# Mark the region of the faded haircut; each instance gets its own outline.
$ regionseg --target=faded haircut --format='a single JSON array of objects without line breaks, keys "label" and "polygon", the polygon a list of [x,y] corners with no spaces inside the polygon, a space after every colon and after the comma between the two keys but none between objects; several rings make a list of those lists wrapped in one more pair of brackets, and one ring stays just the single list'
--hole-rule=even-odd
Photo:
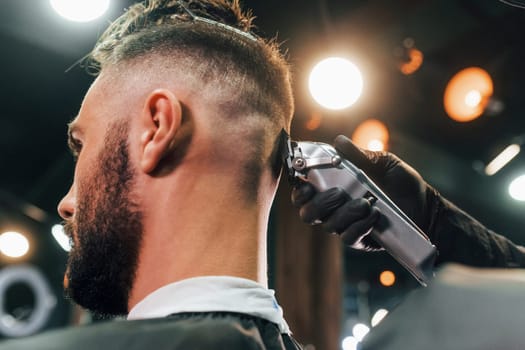
[{"label": "faded haircut", "polygon": [[168,60],[168,65],[181,65],[180,69],[197,78],[203,85],[218,84],[225,97],[220,105],[223,117],[220,123],[231,121],[232,129],[240,135],[222,135],[223,138],[241,136],[235,142],[246,149],[245,176],[240,180],[247,191],[256,191],[262,170],[269,166],[277,179],[280,164],[275,145],[281,129],[289,131],[293,110],[293,100],[289,67],[275,39],[267,40],[253,34],[252,17],[250,12],[243,12],[238,0],[149,0],[132,6],[103,33],[88,58],[89,66],[98,70],[154,55],[160,55]]}]

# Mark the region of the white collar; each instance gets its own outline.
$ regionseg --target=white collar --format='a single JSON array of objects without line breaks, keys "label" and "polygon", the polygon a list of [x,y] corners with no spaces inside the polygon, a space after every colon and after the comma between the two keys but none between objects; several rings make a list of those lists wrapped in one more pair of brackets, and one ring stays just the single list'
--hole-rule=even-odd
[{"label": "white collar", "polygon": [[128,315],[127,320],[163,317],[176,313],[187,312],[234,312],[246,314],[262,318],[278,325],[281,333],[290,334],[290,330],[283,317],[283,311],[276,301],[273,290],[268,289],[252,280],[227,276],[205,276],[186,279],[166,285],[152,292],[132,308]]}]

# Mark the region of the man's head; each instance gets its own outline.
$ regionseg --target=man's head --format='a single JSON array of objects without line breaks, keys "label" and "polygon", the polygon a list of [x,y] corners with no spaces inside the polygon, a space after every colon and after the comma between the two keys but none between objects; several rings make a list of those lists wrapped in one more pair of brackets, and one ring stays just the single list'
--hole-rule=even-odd
[{"label": "man's head", "polygon": [[[102,70],[113,70],[116,75],[135,74],[140,71],[151,77],[160,75],[161,80],[173,76],[173,90],[181,89],[207,107],[213,116],[207,122],[215,131],[214,136],[217,140],[217,147],[242,147],[246,149],[246,158],[254,160],[246,167],[251,169],[258,164],[266,166],[270,160],[268,153],[281,129],[289,130],[293,109],[293,104],[289,68],[274,41],[266,41],[251,34],[251,16],[242,12],[238,0],[152,0],[133,6],[104,33],[92,52],[89,60]],[[256,184],[257,173],[249,172],[243,179],[251,184]]]},{"label": "man's head", "polygon": [[[202,172],[227,174],[231,180],[230,189],[239,193],[239,200],[248,205],[272,198],[278,178],[279,157],[276,153],[280,129],[289,129],[293,106],[289,70],[275,44],[249,34],[251,18],[242,14],[237,1],[218,0],[178,1],[152,0],[142,4],[134,5],[104,33],[91,54],[90,61],[101,71],[86,97],[78,116],[70,127],[70,141],[78,156],[73,186],[58,208],[76,245],[70,255],[67,274],[69,294],[81,305],[101,313],[117,314],[126,313],[143,242],[143,222],[152,216],[148,209],[157,179],[166,179],[191,168],[191,174],[175,191],[180,197],[195,190],[194,178]],[[176,213],[165,220],[178,220]],[[202,205],[218,205],[216,200]],[[217,186],[227,186],[218,180]]]}]

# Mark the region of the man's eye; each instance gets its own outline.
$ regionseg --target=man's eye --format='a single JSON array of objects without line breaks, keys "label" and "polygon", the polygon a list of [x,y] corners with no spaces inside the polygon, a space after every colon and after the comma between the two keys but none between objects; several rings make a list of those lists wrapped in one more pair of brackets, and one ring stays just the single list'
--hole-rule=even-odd
[{"label": "man's eye", "polygon": [[79,155],[82,149],[82,142],[77,140],[76,139],[75,144],[74,153],[76,158],[78,158]]},{"label": "man's eye", "polygon": [[82,143],[80,140],[76,139],[70,139],[69,142],[69,144],[71,151],[72,154],[76,161],[82,149]]}]

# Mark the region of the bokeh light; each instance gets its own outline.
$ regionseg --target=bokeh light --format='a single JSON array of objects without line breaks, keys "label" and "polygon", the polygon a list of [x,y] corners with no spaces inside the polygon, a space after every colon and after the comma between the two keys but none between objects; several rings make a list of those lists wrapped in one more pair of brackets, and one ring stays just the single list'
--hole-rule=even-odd
[{"label": "bokeh light", "polygon": [[374,327],[381,322],[388,313],[388,310],[384,309],[380,308],[382,309],[378,309],[374,314],[371,319],[371,326]]},{"label": "bokeh light", "polygon": [[467,122],[475,119],[482,115],[493,93],[493,84],[492,79],[486,71],[478,67],[469,67],[455,74],[448,83],[444,95],[444,109],[451,119],[460,122]]},{"label": "bokeh light", "polygon": [[389,136],[389,132],[385,124],[378,120],[374,119],[367,119],[358,126],[353,133],[351,138],[354,143],[358,146],[362,148],[374,151],[382,151],[387,150],[388,146]]},{"label": "bokeh light", "polygon": [[410,48],[407,52],[408,60],[405,62],[401,63],[399,67],[401,72],[406,75],[410,75],[414,73],[420,68],[423,63],[424,56],[422,52],[419,50],[415,48]]},{"label": "bokeh light", "polygon": [[517,144],[511,144],[505,148],[502,152],[486,165],[485,170],[485,175],[491,176],[495,174],[500,170],[519,154],[521,150],[521,146]]},{"label": "bokeh light", "polygon": [[345,350],[357,350],[359,342],[356,338],[352,336],[347,336],[349,337],[345,337],[342,342],[342,349]]},{"label": "bokeh light", "polygon": [[513,180],[509,186],[508,190],[511,197],[516,200],[521,201],[525,201],[525,175],[521,175]]},{"label": "bokeh light", "polygon": [[309,79],[309,89],[312,96],[320,105],[326,108],[334,110],[338,110],[346,108],[354,104],[360,98],[363,88],[363,79],[360,71],[355,64],[346,59],[338,57],[330,57],[319,62],[312,70]]},{"label": "bokeh light", "polygon": [[358,342],[361,342],[368,333],[369,333],[370,329],[369,327],[364,324],[360,323],[356,323],[352,329],[352,331],[353,335]]},{"label": "bokeh light", "polygon": [[77,22],[88,22],[96,19],[102,16],[108,9],[110,4],[110,0],[50,0],[50,3],[53,9],[61,16],[69,20]]},{"label": "bokeh light", "polygon": [[0,252],[6,256],[13,258],[19,258],[24,256],[28,253],[30,245],[28,240],[22,233],[11,231],[1,233],[0,238]]},{"label": "bokeh light", "polygon": [[482,100],[482,98],[481,93],[477,90],[472,90],[468,92],[465,97],[465,104],[470,107],[474,108],[480,104]]},{"label": "bokeh light", "polygon": [[382,285],[386,287],[389,287],[394,285],[396,280],[396,276],[395,275],[392,271],[388,270],[384,270],[386,271],[382,271],[379,277],[379,280]]},{"label": "bokeh light", "polygon": [[322,118],[321,114],[317,112],[312,112],[309,118],[305,124],[305,126],[308,130],[312,131],[316,130],[321,126]]}]

